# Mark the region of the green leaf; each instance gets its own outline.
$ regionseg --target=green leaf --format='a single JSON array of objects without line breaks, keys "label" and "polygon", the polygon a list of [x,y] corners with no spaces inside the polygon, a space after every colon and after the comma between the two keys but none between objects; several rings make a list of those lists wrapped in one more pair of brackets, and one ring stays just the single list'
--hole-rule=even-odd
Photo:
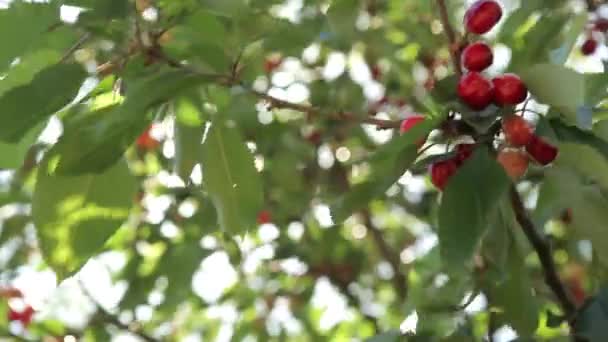
[{"label": "green leaf", "polygon": [[507,191],[511,182],[503,169],[489,154],[486,148],[478,148],[472,157],[458,171],[449,182],[444,192],[439,211],[439,244],[444,265],[449,269],[462,269],[463,265],[468,265],[486,228],[500,201]]},{"label": "green leaf", "polygon": [[27,133],[19,142],[12,144],[0,142],[0,169],[15,169],[21,167],[28,151],[32,145],[36,142],[46,123],[42,123]]},{"label": "green leaf", "polygon": [[574,330],[577,336],[585,339],[590,342],[603,342],[608,334],[608,291],[604,288],[594,297],[592,301],[584,306],[578,314],[575,323]]},{"label": "green leaf", "polygon": [[552,64],[539,64],[528,67],[519,74],[525,82],[532,95],[540,102],[549,105],[562,112],[567,118],[573,122],[577,122],[578,109],[585,104],[585,76],[565,67]]},{"label": "green leaf", "polygon": [[365,342],[397,342],[401,340],[401,333],[398,331],[388,331],[390,332],[383,333],[381,334],[368,339],[367,338]]},{"label": "green leaf", "polygon": [[61,53],[57,51],[46,49],[36,51],[21,58],[20,62],[8,70],[6,76],[0,83],[0,95],[12,88],[30,83],[34,78],[36,74],[48,67],[60,61],[61,57]]},{"label": "green leaf", "polygon": [[399,135],[377,150],[367,161],[371,169],[369,178],[364,181],[353,186],[346,194],[335,201],[331,208],[332,216],[335,222],[341,222],[346,219],[356,211],[366,207],[370,201],[383,195],[390,186],[394,184],[412,164],[415,160],[417,156],[417,151],[416,142],[428,135],[431,130],[439,124],[441,118],[437,119],[429,119],[411,129],[407,134]]},{"label": "green leaf", "polygon": [[31,46],[48,34],[46,32],[51,26],[59,21],[59,7],[55,2],[49,3],[13,1],[7,9],[0,9],[0,40],[2,43],[2,49],[0,49],[0,71],[2,71],[16,58],[22,55]]},{"label": "green leaf", "polygon": [[593,248],[602,264],[608,264],[608,239],[606,239],[606,228],[605,223],[608,219],[608,198],[595,186],[585,184],[577,173],[568,167],[557,165],[546,173],[545,179],[540,188],[537,206],[533,216],[536,224],[542,227],[546,221],[557,216],[565,209],[570,209],[572,213],[572,221],[569,225],[569,232],[578,238],[591,241]]},{"label": "green leaf", "polygon": [[191,284],[193,275],[200,265],[203,259],[211,253],[211,250],[203,250],[197,240],[183,242],[170,246],[159,262],[158,269],[158,273],[166,276],[169,282],[168,286],[165,292],[165,300],[163,305],[173,307],[184,301],[191,293],[192,288]]},{"label": "green leaf", "polygon": [[173,70],[158,73],[133,83],[128,88],[125,101],[122,105],[114,107],[108,107],[92,113],[87,113],[75,119],[66,125],[65,133],[60,139],[55,151],[59,157],[57,172],[63,174],[79,174],[91,172],[101,172],[115,163],[148,125],[151,119],[148,115],[151,108],[158,105],[187,90],[206,82],[208,78],[191,74],[183,70]]},{"label": "green leaf", "polygon": [[16,143],[32,128],[71,102],[77,94],[87,74],[79,64],[58,64],[45,69],[36,75],[30,84],[10,89],[0,97],[0,106],[3,110],[2,118],[3,122],[0,128],[0,141]]},{"label": "green leaf", "polygon": [[244,15],[248,12],[247,10],[247,6],[243,0],[199,0],[200,5],[204,8],[210,12],[229,17]]},{"label": "green leaf", "polygon": [[[202,151],[202,144],[204,128],[202,124],[192,126],[183,123],[179,120],[176,120],[174,126],[175,154],[175,171],[180,178],[187,182],[194,167],[197,163]],[[176,112],[190,110],[186,107],[197,110],[189,105],[192,105],[184,102],[176,104]]]},{"label": "green leaf", "polygon": [[260,176],[254,166],[253,156],[247,147],[236,127],[232,124],[219,120],[214,120],[203,144],[202,166],[205,188],[209,193],[216,208],[221,228],[226,232],[233,233],[242,233],[255,226],[257,215],[262,206],[262,189]]},{"label": "green leaf", "polygon": [[53,173],[54,155],[52,149],[41,164],[37,174],[37,180],[32,203],[32,212],[43,256],[48,264],[55,270],[60,279],[79,269],[91,256],[98,252],[128,216],[136,190],[136,183],[127,166],[126,162],[122,161],[101,174],[72,177],[61,176]]},{"label": "green leaf", "polygon": [[595,182],[601,186],[604,190],[608,190],[608,159],[595,149],[589,146],[585,145],[567,143],[565,144],[560,144],[558,157],[556,161],[556,165],[565,166],[575,171],[582,176]]},{"label": "green leaf", "polygon": [[[507,240],[506,243],[511,245],[508,257],[507,268],[497,282],[489,285],[488,294],[490,298],[492,305],[498,308],[497,318],[500,322],[512,326],[521,336],[532,336],[538,327],[538,319],[540,308],[539,302],[534,294],[532,282],[527,273],[524,263],[524,257],[517,247],[514,240],[511,241]],[[510,226],[503,227],[513,233],[514,226],[510,224]]]},{"label": "green leaf", "polygon": [[348,38],[353,36],[356,29],[355,25],[359,12],[359,0],[334,0],[327,12],[327,19],[332,30],[336,35]]},{"label": "green leaf", "polygon": [[595,135],[593,132],[582,130],[574,126],[568,126],[558,119],[552,119],[548,121],[557,139],[563,143],[574,143],[583,144],[592,147],[600,153],[606,158],[608,158],[608,140],[601,138],[601,125],[596,124],[595,129]]},{"label": "green leaf", "polygon": [[585,28],[588,22],[588,13],[582,13],[571,20],[567,28],[567,31],[560,47],[550,52],[551,60],[554,64],[562,65],[566,62],[572,51],[579,37]]}]

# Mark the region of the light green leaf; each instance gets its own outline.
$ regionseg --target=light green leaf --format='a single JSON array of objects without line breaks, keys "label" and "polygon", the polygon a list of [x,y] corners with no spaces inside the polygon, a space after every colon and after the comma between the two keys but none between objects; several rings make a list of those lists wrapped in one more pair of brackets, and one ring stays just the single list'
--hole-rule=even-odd
[{"label": "light green leaf", "polygon": [[565,144],[560,144],[558,157],[555,163],[560,166],[564,166],[574,170],[582,176],[597,182],[604,190],[608,190],[608,159],[595,149],[592,147],[586,145],[567,143]]},{"label": "light green leaf", "polygon": [[54,154],[51,150],[41,164],[37,174],[37,180],[32,203],[32,212],[43,256],[48,264],[55,270],[60,279],[79,269],[91,256],[100,251],[105,243],[128,217],[136,189],[136,183],[124,160],[102,173],[94,175],[90,174],[74,177],[59,176],[53,172]]},{"label": "light green leaf", "polygon": [[0,107],[3,111],[2,116],[2,124],[0,128],[0,141],[15,143],[19,141],[27,131],[67,105],[75,98],[86,76],[86,71],[78,64],[58,64],[45,69],[36,75],[34,79],[29,84],[10,89],[0,97]]},{"label": "light green leaf", "polygon": [[119,106],[105,108],[92,113],[86,113],[66,125],[65,133],[59,140],[56,152],[59,157],[57,172],[63,174],[78,174],[90,172],[102,172],[118,160],[126,150],[149,124],[151,119],[148,115],[151,108],[169,100],[174,96],[206,82],[208,78],[195,75],[183,70],[173,70],[158,73],[144,79],[131,84],[127,92],[125,102]]},{"label": "light green leaf", "polygon": [[32,129],[17,143],[4,143],[0,142],[0,169],[15,169],[21,167],[28,151],[32,145],[36,142],[46,123],[43,123]]},{"label": "light green leaf", "polygon": [[439,212],[439,245],[443,262],[447,269],[462,269],[463,265],[468,265],[487,226],[501,199],[506,193],[511,182],[503,169],[489,154],[485,148],[478,148],[474,154],[458,171],[450,180],[444,192]]},{"label": "light green leaf", "polygon": [[234,233],[242,233],[255,226],[257,215],[262,206],[262,188],[259,174],[254,166],[253,156],[246,146],[237,128],[226,122],[215,120],[208,132],[203,145],[202,166],[205,188],[209,193],[216,208],[220,225],[225,232]]},{"label": "light green leaf", "polygon": [[585,77],[575,71],[559,65],[549,64],[537,64],[522,70],[520,76],[522,77],[533,96],[540,102],[549,105],[562,112],[573,122],[576,122],[578,109],[585,104]]},{"label": "light green leaf", "polygon": [[174,104],[176,119],[174,125],[175,155],[175,171],[182,180],[187,181],[202,152],[202,144],[204,128],[201,111],[197,107],[189,98],[181,98]]},{"label": "light green leaf", "polygon": [[32,81],[36,74],[48,67],[58,62],[61,58],[61,53],[57,51],[44,49],[43,50],[39,50],[23,57],[18,64],[9,69],[6,76],[0,83],[0,94],[4,93],[10,89],[15,87],[24,85]]}]

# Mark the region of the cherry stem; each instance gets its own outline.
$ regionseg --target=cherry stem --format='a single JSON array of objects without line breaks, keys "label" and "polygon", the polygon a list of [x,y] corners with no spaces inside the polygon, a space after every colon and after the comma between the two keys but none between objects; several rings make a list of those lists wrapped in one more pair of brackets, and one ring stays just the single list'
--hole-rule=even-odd
[{"label": "cherry stem", "polygon": [[440,19],[444,30],[448,39],[449,45],[449,49],[454,69],[457,75],[462,76],[462,70],[460,60],[460,44],[457,38],[456,32],[450,22],[449,17],[447,5],[445,0],[437,0],[438,5],[440,14]]}]

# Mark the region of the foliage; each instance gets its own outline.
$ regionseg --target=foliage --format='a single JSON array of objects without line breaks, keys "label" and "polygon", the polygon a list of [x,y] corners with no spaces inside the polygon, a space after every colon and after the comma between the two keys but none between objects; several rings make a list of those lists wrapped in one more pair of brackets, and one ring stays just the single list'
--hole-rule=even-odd
[{"label": "foliage", "polygon": [[[479,38],[464,33],[463,16],[470,0],[118,0],[13,1],[0,10],[0,338],[37,341],[72,335],[83,341],[108,341],[126,332],[144,341],[216,340],[221,341],[480,341],[484,338],[565,341],[574,336],[582,341],[603,342],[607,333],[608,219],[608,132],[606,118],[608,75],[599,56],[582,56],[578,46],[600,20],[594,12],[601,1],[587,1],[587,14],[576,0],[503,0],[501,23],[482,39],[495,49],[494,64],[485,74],[518,73],[531,94],[525,104],[472,110],[458,95],[461,47]],[[545,167],[532,162],[523,177],[513,180],[495,156],[508,146],[500,121],[516,112],[535,124],[534,138],[560,150],[556,160]],[[26,275],[51,273],[57,282],[42,301],[37,293],[42,287]],[[445,165],[450,177],[444,192],[436,188],[439,172],[428,176],[428,166]],[[421,112],[426,120],[410,130],[399,132],[402,119]],[[19,305],[32,306],[36,314],[22,314]],[[462,143],[474,144],[474,151],[460,151]],[[527,150],[539,162],[538,150]],[[61,312],[76,311],[71,319]]]}]

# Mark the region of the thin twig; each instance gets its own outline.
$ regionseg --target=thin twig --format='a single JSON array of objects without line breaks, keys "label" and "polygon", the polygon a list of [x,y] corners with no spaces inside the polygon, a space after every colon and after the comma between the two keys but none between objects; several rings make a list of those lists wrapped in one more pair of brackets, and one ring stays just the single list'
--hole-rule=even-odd
[{"label": "thin twig", "polygon": [[576,307],[559,277],[556,266],[554,262],[550,245],[547,242],[536,229],[533,223],[530,219],[524,206],[521,198],[514,185],[512,185],[510,191],[511,203],[517,220],[535,251],[541,263],[544,275],[545,282],[555,295],[566,317],[572,322],[576,313]]},{"label": "thin twig", "polygon": [[362,212],[366,226],[369,230],[376,245],[383,258],[386,259],[393,269],[394,271],[394,275],[392,279],[394,287],[400,299],[404,302],[407,297],[408,287],[406,275],[401,270],[401,262],[399,254],[388,244],[384,237],[384,235],[372,221],[369,211],[366,210]]},{"label": "thin twig", "polygon": [[63,63],[64,62],[77,50],[91,37],[91,34],[88,32],[82,35],[80,39],[65,52],[61,59],[59,63]]},{"label": "thin twig", "polygon": [[458,76],[462,75],[462,70],[460,60],[460,54],[459,43],[457,37],[456,32],[450,22],[449,17],[447,6],[445,0],[437,0],[438,5],[440,14],[440,19],[444,30],[448,39],[449,45],[449,49],[454,69]]}]

